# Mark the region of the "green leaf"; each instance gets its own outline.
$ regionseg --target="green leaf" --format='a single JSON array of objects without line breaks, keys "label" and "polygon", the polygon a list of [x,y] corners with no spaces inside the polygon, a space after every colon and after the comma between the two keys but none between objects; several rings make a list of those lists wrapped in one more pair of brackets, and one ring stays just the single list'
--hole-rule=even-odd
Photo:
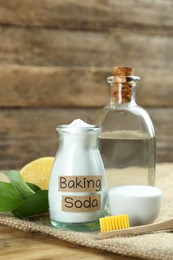
[{"label": "green leaf", "polygon": [[27,217],[40,214],[43,213],[48,212],[48,190],[41,190],[39,191],[33,195],[24,200],[22,205],[17,208],[14,210],[13,211],[14,216],[21,217]]},{"label": "green leaf", "polygon": [[37,191],[42,190],[36,185],[31,183],[27,183],[27,185],[35,192],[39,192]]},{"label": "green leaf", "polygon": [[17,207],[22,204],[23,200],[19,193],[17,192],[11,183],[1,182],[0,183],[0,211],[11,211],[15,209]]},{"label": "green leaf", "polygon": [[19,172],[20,171],[13,170],[11,170],[5,173],[6,175],[7,176],[14,187],[20,194],[23,198],[24,199],[25,199],[34,194],[35,193],[24,181]]}]

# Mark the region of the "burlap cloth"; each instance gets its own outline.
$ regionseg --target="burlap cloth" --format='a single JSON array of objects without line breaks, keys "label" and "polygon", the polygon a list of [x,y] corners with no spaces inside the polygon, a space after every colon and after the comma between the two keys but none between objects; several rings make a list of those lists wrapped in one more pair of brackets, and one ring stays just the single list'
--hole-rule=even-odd
[{"label": "burlap cloth", "polygon": [[[37,232],[55,237],[62,240],[88,247],[95,248],[108,251],[113,253],[144,259],[161,259],[159,260],[173,259],[173,233],[169,232],[162,233],[160,232],[156,233],[132,237],[118,237],[110,239],[98,240],[98,232],[76,232],[59,230],[54,228],[50,226],[48,219],[42,218],[38,219],[34,221],[30,221],[18,219],[8,215],[0,214],[0,223],[26,232]],[[163,220],[173,218],[173,208],[172,204],[173,194],[172,188],[173,184],[173,164],[164,163],[164,164],[157,165],[157,169],[156,186],[162,190],[164,198],[161,212],[157,222]]]}]

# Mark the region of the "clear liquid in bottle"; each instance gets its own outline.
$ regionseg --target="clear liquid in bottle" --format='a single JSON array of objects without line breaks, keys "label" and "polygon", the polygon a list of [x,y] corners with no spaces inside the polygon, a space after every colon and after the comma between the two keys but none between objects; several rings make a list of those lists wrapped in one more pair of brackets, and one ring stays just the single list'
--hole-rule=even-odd
[{"label": "clear liquid in bottle", "polygon": [[105,168],[108,188],[115,186],[127,185],[141,185],[139,184],[148,185],[154,185],[154,176],[155,168],[153,155],[154,157],[155,155],[154,149],[155,145],[155,137],[151,137],[146,135],[135,132],[118,131],[116,132],[106,132],[102,133],[99,137],[99,147],[104,164]]}]

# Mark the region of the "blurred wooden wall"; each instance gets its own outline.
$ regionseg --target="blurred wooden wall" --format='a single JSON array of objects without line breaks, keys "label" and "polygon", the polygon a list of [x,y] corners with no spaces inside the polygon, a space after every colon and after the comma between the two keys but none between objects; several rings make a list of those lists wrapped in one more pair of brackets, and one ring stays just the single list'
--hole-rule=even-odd
[{"label": "blurred wooden wall", "polygon": [[157,137],[157,162],[173,161],[173,29],[173,0],[138,0],[121,1],[117,0],[89,0],[85,1],[71,0],[0,0],[0,168],[19,168],[29,161],[42,156],[54,156],[57,149],[57,135],[55,129],[57,125],[70,122],[77,117],[92,123],[100,108],[108,103],[108,87],[105,78],[111,74],[113,66],[122,65],[135,66],[136,74],[142,77],[138,89],[138,104],[145,107],[149,113],[154,123]]}]

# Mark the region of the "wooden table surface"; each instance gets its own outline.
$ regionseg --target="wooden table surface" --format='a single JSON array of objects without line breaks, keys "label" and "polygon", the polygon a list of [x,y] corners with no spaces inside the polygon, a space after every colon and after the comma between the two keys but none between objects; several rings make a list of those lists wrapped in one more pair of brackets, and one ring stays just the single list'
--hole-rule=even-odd
[{"label": "wooden table surface", "polygon": [[126,259],[136,259],[134,258],[130,258],[116,255],[112,253],[107,252],[95,249],[88,248],[77,245],[59,240],[56,238],[46,236],[34,233],[25,232],[16,230],[2,225],[0,225],[0,259],[5,260],[9,259],[26,260],[34,259],[35,260],[43,260],[54,259],[69,260],[73,259],[76,260],[80,259],[85,260],[90,259],[94,260],[115,259],[119,260]]},{"label": "wooden table surface", "polygon": [[[0,225],[0,259],[6,260],[11,259],[25,260],[32,259],[36,260],[53,259],[69,260],[73,259],[78,260],[80,259],[85,260],[91,258],[92,260],[113,259],[138,259],[136,258],[130,258],[113,254],[108,252],[95,249],[88,248],[77,245],[59,240],[57,238],[51,237],[36,233],[25,232],[10,228],[4,225]],[[165,177],[170,171],[173,172],[173,163],[171,164],[165,164],[159,165],[157,173],[158,175],[158,182],[156,183],[159,188],[162,184],[167,179]],[[164,192],[166,199],[170,199],[169,198],[168,190],[164,190]]]}]

